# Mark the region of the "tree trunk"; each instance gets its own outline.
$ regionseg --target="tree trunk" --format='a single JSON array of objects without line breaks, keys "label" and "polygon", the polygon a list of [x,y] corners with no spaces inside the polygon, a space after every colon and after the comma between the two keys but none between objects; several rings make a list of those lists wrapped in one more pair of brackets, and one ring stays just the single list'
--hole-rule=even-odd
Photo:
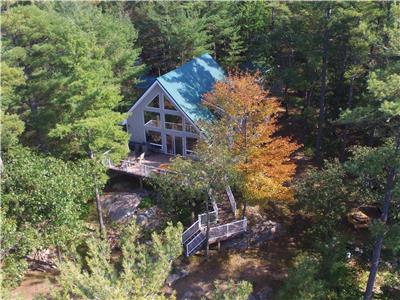
[{"label": "tree trunk", "polygon": [[[92,176],[94,185],[95,193],[96,201],[95,199],[96,204],[96,208],[100,232],[100,238],[105,238],[105,227],[102,214],[102,208],[98,189],[97,184],[97,178],[95,172],[93,172]],[[89,143],[87,152],[89,159],[93,160],[94,159],[94,155],[92,149],[91,151],[90,143],[92,139],[91,133],[89,129],[88,131],[88,139]]]},{"label": "tree trunk", "polygon": [[100,230],[100,236],[102,239],[105,238],[105,227],[102,214],[102,208],[99,194],[97,184],[97,179],[95,174],[93,174],[93,179],[95,188],[96,202],[96,208],[98,217],[98,221]]},{"label": "tree trunk", "polygon": [[[342,141],[342,148],[340,154],[340,161],[344,162],[346,154],[346,149],[348,142],[349,129],[349,125],[346,124],[344,130]],[[350,109],[351,109],[353,101],[353,87],[354,79],[352,78],[350,79],[349,92],[347,104],[347,108]]]},{"label": "tree trunk", "polygon": [[320,89],[319,112],[318,126],[317,131],[316,146],[316,150],[315,155],[317,163],[321,165],[322,161],[321,147],[323,136],[323,128],[325,121],[325,99],[326,85],[327,65],[327,61],[329,45],[329,24],[328,24],[330,17],[331,11],[329,5],[326,10],[326,25],[324,35],[323,48],[322,65],[321,78]]},{"label": "tree trunk", "polygon": [[[375,242],[374,246],[372,259],[370,272],[364,296],[364,300],[368,300],[372,299],[373,289],[379,264],[380,256],[384,238],[383,235],[380,235]],[[387,180],[385,188],[385,192],[383,210],[381,217],[381,222],[385,224],[387,221],[389,214],[389,210],[391,202],[392,191],[394,184],[395,178],[398,171],[397,166],[393,165],[390,169],[388,173]],[[400,153],[400,135],[399,133],[396,139],[396,144],[395,155]]]},{"label": "tree trunk", "polygon": [[287,117],[289,116],[288,105],[287,93],[288,91],[288,85],[286,84],[285,86],[283,100],[284,98],[285,109],[285,113]]}]

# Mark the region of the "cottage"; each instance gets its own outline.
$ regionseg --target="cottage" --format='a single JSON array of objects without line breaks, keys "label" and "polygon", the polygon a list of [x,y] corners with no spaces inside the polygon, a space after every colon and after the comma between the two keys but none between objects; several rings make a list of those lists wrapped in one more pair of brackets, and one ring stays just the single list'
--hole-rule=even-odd
[{"label": "cottage", "polygon": [[145,152],[149,150],[174,155],[191,156],[193,148],[201,132],[199,125],[200,120],[212,120],[212,115],[208,109],[201,104],[202,95],[210,91],[217,81],[224,79],[225,73],[215,60],[207,53],[192,60],[176,69],[158,77],[131,108],[126,123],[127,130],[130,134],[129,147],[137,153]]}]

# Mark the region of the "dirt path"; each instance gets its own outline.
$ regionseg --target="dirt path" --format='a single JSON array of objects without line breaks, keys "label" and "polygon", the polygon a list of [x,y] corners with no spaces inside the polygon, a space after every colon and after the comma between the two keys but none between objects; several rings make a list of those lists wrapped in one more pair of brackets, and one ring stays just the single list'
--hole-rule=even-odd
[{"label": "dirt path", "polygon": [[57,272],[48,272],[32,271],[28,271],[25,276],[23,281],[22,281],[21,285],[12,291],[11,295],[17,299],[19,298],[26,300],[30,300],[37,296],[41,294],[47,294],[56,286],[56,282]]}]

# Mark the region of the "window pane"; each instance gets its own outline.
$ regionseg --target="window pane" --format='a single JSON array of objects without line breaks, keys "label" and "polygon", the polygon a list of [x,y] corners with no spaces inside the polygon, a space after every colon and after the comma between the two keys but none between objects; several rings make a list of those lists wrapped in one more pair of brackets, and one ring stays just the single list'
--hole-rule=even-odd
[{"label": "window pane", "polygon": [[162,147],[162,143],[161,134],[160,132],[152,131],[148,130],[147,132],[146,130],[146,141],[151,144],[151,145],[161,149]]},{"label": "window pane", "polygon": [[160,113],[144,111],[144,124],[149,126],[156,127],[160,128]]},{"label": "window pane", "polygon": [[159,108],[160,108],[159,97],[159,95],[157,95],[148,105],[148,107]]},{"label": "window pane", "polygon": [[164,95],[164,108],[167,109],[172,110],[176,110],[175,106],[171,103],[167,96]]},{"label": "window pane", "polygon": [[172,115],[168,114],[165,114],[165,127],[168,129],[170,129],[182,131],[183,129],[183,120],[181,116]]}]

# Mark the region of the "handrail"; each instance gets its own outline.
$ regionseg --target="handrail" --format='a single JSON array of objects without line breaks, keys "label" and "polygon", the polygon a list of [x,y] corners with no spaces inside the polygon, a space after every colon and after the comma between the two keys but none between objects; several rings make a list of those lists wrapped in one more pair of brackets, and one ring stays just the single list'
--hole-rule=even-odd
[{"label": "handrail", "polygon": [[152,172],[157,172],[163,174],[168,173],[169,171],[169,170],[156,167],[147,165],[140,163],[137,164],[141,167],[140,168],[142,173],[146,176],[150,174]]},{"label": "handrail", "polygon": [[209,238],[211,239],[213,238],[228,237],[236,233],[238,233],[247,231],[247,220],[245,217],[244,219],[237,221],[225,224],[210,228],[209,233]]},{"label": "handrail", "polygon": [[151,126],[156,128],[160,128],[161,126],[161,121],[159,120],[152,119],[145,123],[145,126]]},{"label": "handrail", "polygon": [[196,236],[195,238],[191,240],[187,245],[186,243],[186,256],[190,256],[197,248],[200,245],[206,240],[206,237],[203,232],[200,231]]},{"label": "handrail", "polygon": [[[200,224],[200,227],[204,227],[207,226],[207,213],[203,213],[198,215],[198,220]],[[216,211],[212,211],[208,213],[209,217],[209,222],[210,224],[214,224],[217,223],[218,219],[218,214]]]},{"label": "handrail", "polygon": [[183,244],[188,240],[195,234],[197,233],[200,228],[200,224],[198,220],[195,222],[187,229],[182,233],[182,244]]},{"label": "handrail", "polygon": [[226,192],[228,196],[231,206],[231,208],[233,212],[235,217],[236,217],[237,211],[236,202],[233,194],[231,189],[229,185],[226,188]]},{"label": "handrail", "polygon": [[179,131],[183,131],[183,125],[182,123],[166,122],[165,120],[164,124],[166,129],[176,130]]}]

